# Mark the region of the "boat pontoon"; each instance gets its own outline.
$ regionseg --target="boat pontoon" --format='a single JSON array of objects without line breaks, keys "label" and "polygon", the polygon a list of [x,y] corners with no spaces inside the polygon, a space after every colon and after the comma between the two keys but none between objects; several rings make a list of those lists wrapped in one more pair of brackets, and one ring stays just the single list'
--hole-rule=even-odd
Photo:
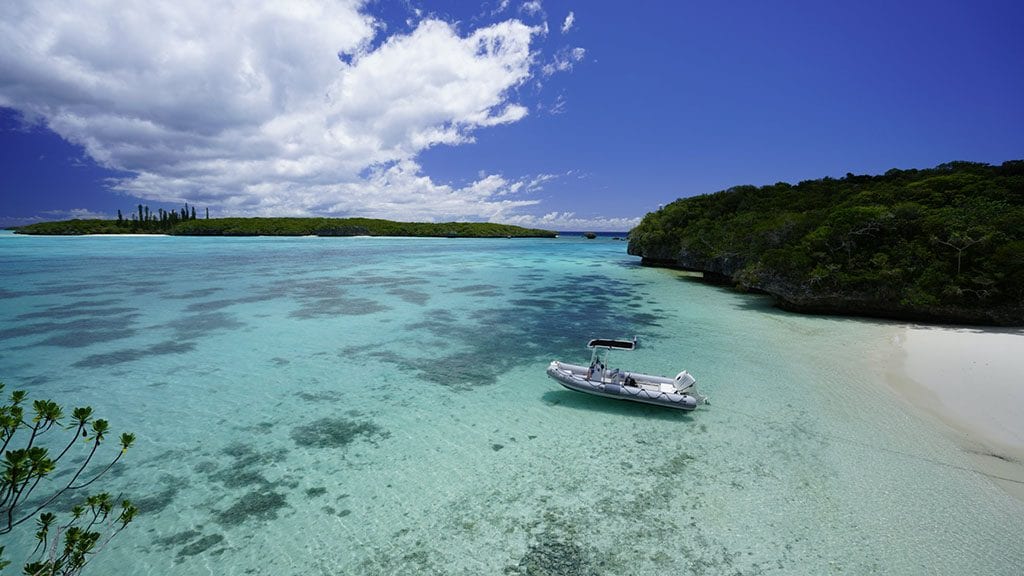
[{"label": "boat pontoon", "polygon": [[547,375],[568,389],[611,398],[634,401],[690,411],[694,410],[698,405],[708,403],[707,398],[698,393],[695,388],[696,381],[686,370],[682,371],[674,378],[623,371],[617,368],[613,369],[608,366],[608,358],[611,350],[635,350],[638,339],[628,340],[596,339],[588,341],[587,347],[592,351],[589,367],[552,360],[547,369]]}]

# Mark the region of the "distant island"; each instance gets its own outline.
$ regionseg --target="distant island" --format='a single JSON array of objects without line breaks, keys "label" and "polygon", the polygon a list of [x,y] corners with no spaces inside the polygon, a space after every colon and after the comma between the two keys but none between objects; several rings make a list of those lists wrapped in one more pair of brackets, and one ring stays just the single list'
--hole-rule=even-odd
[{"label": "distant island", "polygon": [[772,295],[779,307],[797,312],[857,315],[919,321],[1012,326],[1024,326],[1024,161],[1016,160],[997,165],[956,161],[925,170],[891,170],[879,176],[855,175],[765,186],[740,186],[712,194],[678,200],[646,216],[629,237],[628,254],[640,256],[643,264],[703,272],[705,279]]},{"label": "distant island", "polygon": [[517,237],[556,237],[558,232],[502,224],[469,222],[423,223],[361,218],[212,218],[196,219],[194,210],[152,212],[140,207],[139,215],[132,214],[132,218],[121,217],[117,220],[81,219],[53,222],[43,222],[14,228],[16,234],[47,235],[143,234],[163,234],[181,236],[374,236],[494,238]]}]

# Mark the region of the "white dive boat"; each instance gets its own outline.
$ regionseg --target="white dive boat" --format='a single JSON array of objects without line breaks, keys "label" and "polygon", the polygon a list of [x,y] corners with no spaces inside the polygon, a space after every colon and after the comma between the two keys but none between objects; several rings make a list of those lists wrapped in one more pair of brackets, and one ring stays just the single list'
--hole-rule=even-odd
[{"label": "white dive boat", "polygon": [[631,340],[593,339],[586,346],[592,350],[590,366],[577,365],[553,360],[547,368],[547,375],[568,389],[611,398],[634,401],[690,411],[694,410],[698,405],[708,403],[707,398],[698,393],[695,388],[696,381],[685,369],[674,378],[625,371],[609,368],[607,361],[611,350],[634,350],[638,344],[635,337]]}]

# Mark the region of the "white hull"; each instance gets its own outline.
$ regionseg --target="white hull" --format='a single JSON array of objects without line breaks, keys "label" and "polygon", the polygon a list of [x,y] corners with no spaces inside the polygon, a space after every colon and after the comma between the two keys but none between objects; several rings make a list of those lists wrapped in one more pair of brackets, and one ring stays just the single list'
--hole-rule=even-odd
[{"label": "white hull", "polygon": [[700,404],[705,402],[705,398],[696,393],[691,386],[681,390],[677,389],[673,379],[645,374],[607,370],[596,374],[588,367],[556,361],[552,361],[547,369],[547,375],[568,389],[610,398],[633,401],[683,410],[692,411]]}]

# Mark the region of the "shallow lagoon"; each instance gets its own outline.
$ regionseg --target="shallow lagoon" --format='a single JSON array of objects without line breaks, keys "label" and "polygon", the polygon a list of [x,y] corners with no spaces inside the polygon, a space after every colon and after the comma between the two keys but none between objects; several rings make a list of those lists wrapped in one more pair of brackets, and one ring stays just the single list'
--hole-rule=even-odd
[{"label": "shallow lagoon", "polygon": [[[872,574],[1017,574],[1024,562],[1024,506],[974,470],[964,452],[883,383],[893,361],[898,323],[796,316],[771,309],[766,300],[696,283],[672,271],[641,268],[622,243],[606,239],[182,238],[22,237],[0,234],[0,379],[37,397],[91,406],[140,439],[106,487],[130,495],[143,510],[137,521],[96,559],[90,573],[181,574]],[[565,391],[543,374],[549,360],[585,361],[587,338],[640,336],[640,349],[615,356],[623,367],[670,375],[690,369],[713,404],[690,415]]]}]

